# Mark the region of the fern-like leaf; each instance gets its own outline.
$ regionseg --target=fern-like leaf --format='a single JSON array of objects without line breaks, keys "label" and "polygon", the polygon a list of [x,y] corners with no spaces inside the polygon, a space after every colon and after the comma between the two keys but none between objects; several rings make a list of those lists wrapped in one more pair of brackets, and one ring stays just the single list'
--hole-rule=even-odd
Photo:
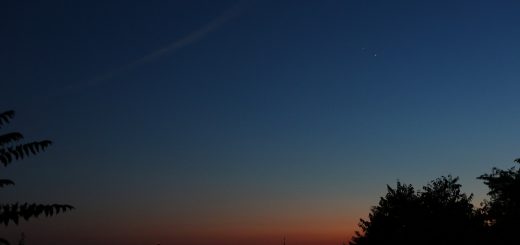
[{"label": "fern-like leaf", "polygon": [[11,180],[7,179],[0,179],[0,188],[4,187],[8,185],[12,185],[16,184]]},{"label": "fern-like leaf", "polygon": [[11,119],[14,118],[15,114],[16,113],[12,110],[8,111],[5,112],[1,113],[0,114],[0,127],[10,122]]},{"label": "fern-like leaf", "polygon": [[0,149],[0,162],[5,166],[6,166],[15,160],[21,160],[30,155],[34,155],[38,153],[43,151],[53,143],[48,140],[43,140],[45,141],[40,141],[23,144],[12,147],[8,147],[7,149]]},{"label": "fern-like leaf", "polygon": [[0,205],[0,222],[7,226],[11,222],[18,225],[20,219],[22,218],[27,221],[31,218],[37,218],[42,215],[44,215],[47,217],[53,216],[61,212],[69,211],[74,209],[74,207],[70,205],[62,204],[52,204],[48,205],[40,204],[30,204],[26,203],[22,204],[14,203],[16,204],[8,204]]},{"label": "fern-like leaf", "polygon": [[14,133],[3,134],[5,135],[0,135],[0,146],[1,146],[23,139],[23,135],[22,134],[17,132],[12,132]]}]

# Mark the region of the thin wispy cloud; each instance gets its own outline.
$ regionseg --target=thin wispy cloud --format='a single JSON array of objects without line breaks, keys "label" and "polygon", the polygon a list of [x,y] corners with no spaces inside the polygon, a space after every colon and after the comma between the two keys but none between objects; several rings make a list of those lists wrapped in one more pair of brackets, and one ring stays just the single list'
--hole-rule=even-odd
[{"label": "thin wispy cloud", "polygon": [[218,30],[231,20],[241,15],[250,2],[248,1],[240,1],[224,11],[218,16],[203,26],[189,33],[183,37],[172,42],[140,58],[118,68],[95,77],[83,82],[72,84],[58,91],[55,95],[61,95],[74,92],[85,89],[89,87],[95,86],[107,81],[116,76],[133,69],[141,65],[152,62],[164,56],[170,55],[178,50],[197,42],[203,39],[210,34]]}]

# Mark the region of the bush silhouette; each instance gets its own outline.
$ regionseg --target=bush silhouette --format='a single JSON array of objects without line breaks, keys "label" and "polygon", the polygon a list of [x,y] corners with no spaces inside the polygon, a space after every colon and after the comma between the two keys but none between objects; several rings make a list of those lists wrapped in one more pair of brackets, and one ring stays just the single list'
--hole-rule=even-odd
[{"label": "bush silhouette", "polygon": [[[0,203],[0,222],[7,226],[11,223],[18,224],[20,219],[28,220],[42,215],[46,216],[50,216],[73,209],[73,206],[65,204],[50,204],[22,203]],[[43,151],[53,143],[48,140],[30,142],[26,143],[19,143],[24,138],[22,134],[18,132],[12,132],[6,134],[0,135],[0,163],[5,167],[18,160],[22,160],[28,156],[35,155]],[[0,113],[0,128],[9,122],[15,115],[14,111],[9,111]],[[14,185],[13,181],[9,179],[0,179],[0,188],[2,188],[10,185]],[[0,244],[10,244],[6,239],[0,238]],[[23,243],[23,236],[20,242]]]}]

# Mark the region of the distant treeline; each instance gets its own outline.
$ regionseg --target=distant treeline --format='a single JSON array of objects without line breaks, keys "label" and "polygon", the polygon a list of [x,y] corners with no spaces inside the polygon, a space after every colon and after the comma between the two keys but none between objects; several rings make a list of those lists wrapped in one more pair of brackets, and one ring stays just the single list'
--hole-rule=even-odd
[{"label": "distant treeline", "polygon": [[[367,220],[361,219],[359,225],[360,229],[352,239],[349,245],[384,245],[388,244],[411,245],[451,245],[460,244],[477,245],[482,244],[507,245],[520,244],[520,170],[515,167],[505,170],[494,168],[490,174],[484,174],[479,177],[489,189],[488,198],[477,208],[472,203],[472,195],[467,195],[461,191],[461,186],[458,182],[458,177],[444,176],[432,181],[420,190],[415,190],[413,186],[397,182],[396,187],[387,186],[387,194],[381,198],[377,206],[372,207]],[[515,163],[520,163],[520,159],[516,159]]]}]

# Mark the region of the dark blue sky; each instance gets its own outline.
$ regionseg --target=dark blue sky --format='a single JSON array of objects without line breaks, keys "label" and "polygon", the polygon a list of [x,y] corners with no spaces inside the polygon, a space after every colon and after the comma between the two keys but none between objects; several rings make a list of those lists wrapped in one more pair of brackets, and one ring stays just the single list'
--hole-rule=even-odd
[{"label": "dark blue sky", "polygon": [[[9,167],[5,172],[20,183],[4,193],[12,199],[22,200],[71,202],[79,208],[73,214],[44,222],[63,222],[71,235],[62,238],[56,232],[46,237],[69,242],[103,224],[104,219],[118,220],[110,224],[118,232],[90,237],[91,244],[107,241],[122,243],[124,235],[142,227],[129,228],[124,224],[137,219],[143,227],[155,227],[153,235],[176,241],[191,241],[190,232],[205,232],[207,227],[222,227],[217,231],[207,232],[207,237],[221,237],[238,230],[245,234],[300,234],[307,230],[323,229],[322,233],[338,239],[351,233],[359,217],[364,216],[389,184],[396,180],[419,185],[441,175],[452,174],[461,177],[466,191],[476,193],[479,202],[486,190],[475,177],[489,171],[492,166],[507,167],[518,154],[519,123],[520,31],[520,2],[516,1],[343,1],[84,1],[7,1],[0,10],[0,77],[4,110],[15,109],[19,115],[8,129],[24,131],[28,139],[51,138],[56,144],[45,154]],[[150,242],[151,233],[143,233],[139,241]],[[179,231],[169,238],[167,229]],[[109,206],[119,210],[108,214]]]}]

